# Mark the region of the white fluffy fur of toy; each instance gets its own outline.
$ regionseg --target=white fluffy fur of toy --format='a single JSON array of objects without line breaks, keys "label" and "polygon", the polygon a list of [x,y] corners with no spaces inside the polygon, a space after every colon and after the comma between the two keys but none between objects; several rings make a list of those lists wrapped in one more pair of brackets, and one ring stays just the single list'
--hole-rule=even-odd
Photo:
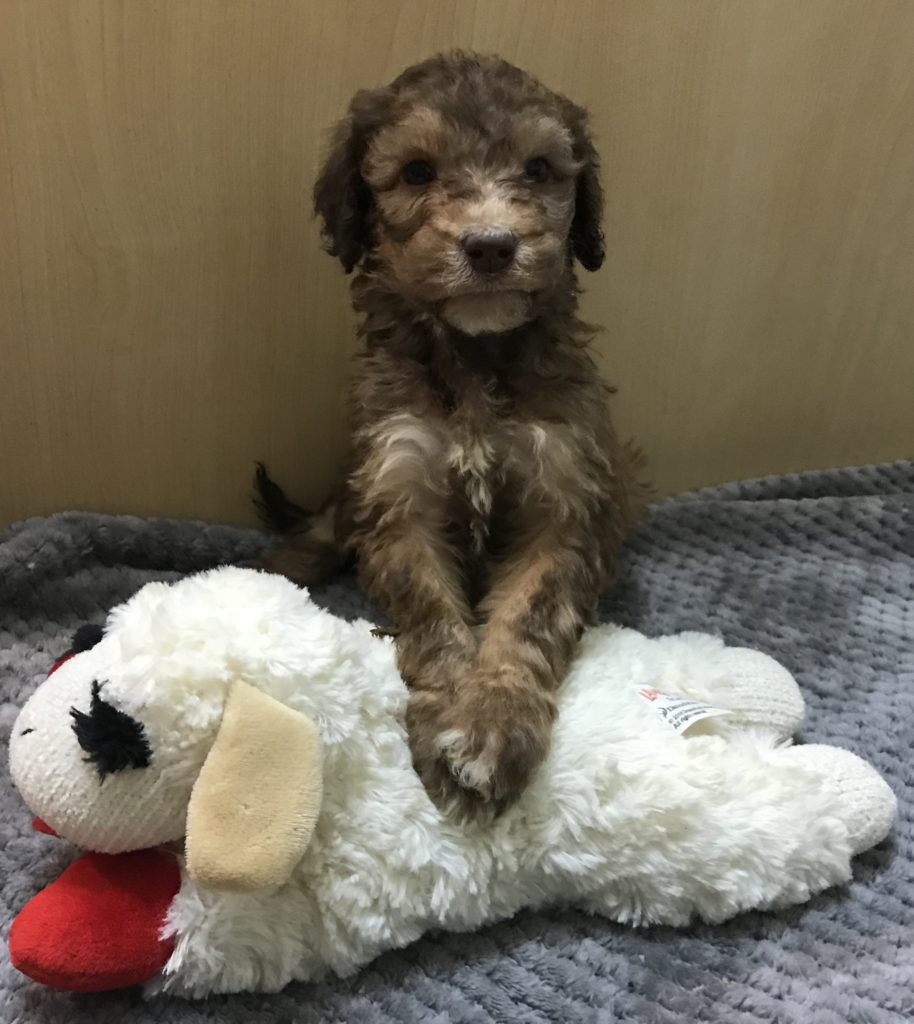
[{"label": "white fluffy fur of toy", "polygon": [[[397,672],[393,644],[374,638],[367,622],[347,623],[316,607],[306,593],[279,577],[226,567],[170,585],[152,583],[111,615],[102,642],[63,665],[22,710],[20,723],[44,722],[86,702],[91,678],[105,678],[107,698],[144,723],[153,745],[153,767],[108,778],[105,814],[68,816],[62,806],[91,803],[98,779],[78,766],[78,753],[61,730],[41,760],[15,728],[10,758],[14,776],[29,805],[66,837],[93,849],[118,850],[151,843],[141,824],[149,815],[167,818],[152,841],[162,842],[182,836],[187,797],[218,727],[229,683],[240,678],[308,716],[318,727],[324,748],[324,799],[312,841],[288,885],[242,895],[204,889],[186,876],[165,923],[177,946],[164,974],[148,988],[199,997],[214,992],[278,989],[293,980],[352,972],[385,950],[406,945],[430,929],[470,930],[524,908],[567,903],[626,923],[684,925],[696,916],[715,923],[745,910],[792,905],[850,877],[850,857],[885,837],[894,815],[894,797],[872,767],[844,750],[785,743],[802,716],[802,700],[790,674],[770,658],[697,633],[654,639],[610,625],[590,630],[564,686],[551,753],[521,801],[489,828],[459,826],[444,818],[429,800],[412,768],[402,718],[408,693]],[[700,723],[681,737],[637,693],[645,685],[692,697],[734,713]],[[66,781],[45,791],[50,776]]]}]

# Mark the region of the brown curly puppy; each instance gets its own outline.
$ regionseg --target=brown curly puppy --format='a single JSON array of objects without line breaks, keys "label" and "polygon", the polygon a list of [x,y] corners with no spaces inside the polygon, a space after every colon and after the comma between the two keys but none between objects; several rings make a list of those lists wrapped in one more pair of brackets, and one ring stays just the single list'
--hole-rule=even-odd
[{"label": "brown curly puppy", "polygon": [[597,160],[583,110],[501,59],[458,53],[435,57],[405,71],[389,87],[358,92],[336,134],[313,195],[329,250],[355,276],[351,288],[365,343],[352,388],[353,460],[343,493],[316,516],[304,518],[263,473],[258,482],[267,519],[287,535],[264,564],[303,584],[312,583],[352,551],[365,587],[396,624],[400,665],[412,692],[407,721],[416,767],[434,798],[465,811],[496,810],[517,797],[546,753],[556,712],[556,690],[635,514],[634,453],[618,441],[607,414],[607,389],[587,352],[588,330],[576,317],[578,288],[573,261],[595,271],[604,259]]}]

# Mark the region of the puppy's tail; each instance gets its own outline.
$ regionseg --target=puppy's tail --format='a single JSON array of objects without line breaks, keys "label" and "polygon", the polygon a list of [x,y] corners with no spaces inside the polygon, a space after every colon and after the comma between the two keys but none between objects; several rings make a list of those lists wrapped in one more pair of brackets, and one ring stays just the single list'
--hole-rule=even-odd
[{"label": "puppy's tail", "polygon": [[323,581],[342,565],[343,557],[335,538],[336,503],[331,501],[318,512],[312,514],[288,498],[282,488],[272,480],[263,464],[257,463],[254,484],[254,502],[261,520],[270,531],[279,535],[279,542],[265,553],[257,563],[258,567],[283,575],[301,586],[311,586]]},{"label": "puppy's tail", "polygon": [[305,509],[289,499],[281,487],[272,479],[263,463],[257,461],[254,482],[254,503],[261,521],[266,528],[275,533],[285,535],[293,530],[310,516]]}]

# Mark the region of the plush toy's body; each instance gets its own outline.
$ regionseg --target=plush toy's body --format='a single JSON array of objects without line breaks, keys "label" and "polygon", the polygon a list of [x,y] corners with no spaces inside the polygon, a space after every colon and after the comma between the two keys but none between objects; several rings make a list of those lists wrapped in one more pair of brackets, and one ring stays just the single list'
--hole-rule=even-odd
[{"label": "plush toy's body", "polygon": [[[346,623],[317,608],[304,593],[280,577],[226,568],[168,586],[153,583],[112,614],[101,642],[64,663],[27,703],[13,729],[11,771],[29,806],[60,835],[88,849],[112,854],[180,841],[181,882],[162,927],[171,955],[149,987],[194,996],[220,991],[277,989],[292,980],[353,971],[384,950],[405,945],[430,928],[467,930],[533,905],[572,904],[622,922],[684,925],[694,916],[717,922],[744,910],[794,904],[850,876],[850,857],[885,837],[894,815],[894,797],[870,766],[844,750],[786,744],[802,715],[802,701],[791,675],[770,658],[697,633],[654,640],[611,625],[590,630],[564,687],[551,753],[520,802],[489,827],[455,825],[430,802],[412,768],[403,723],[406,695],[390,642],[375,639],[367,622]],[[702,719],[680,735],[657,710],[654,689],[692,698],[731,713]],[[113,754],[85,734],[93,715],[100,728],[121,713],[113,731],[135,734]]]}]

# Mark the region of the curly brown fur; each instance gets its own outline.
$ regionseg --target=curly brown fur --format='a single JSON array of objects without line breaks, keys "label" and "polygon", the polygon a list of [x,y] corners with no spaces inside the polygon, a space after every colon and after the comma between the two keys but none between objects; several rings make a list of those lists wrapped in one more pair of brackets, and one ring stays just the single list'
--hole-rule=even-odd
[{"label": "curly brown fur", "polygon": [[573,261],[595,271],[604,260],[598,163],[583,110],[500,59],[460,53],[438,56],[407,70],[388,87],[358,93],[337,130],[314,196],[327,247],[354,276],[352,292],[365,343],[352,384],[353,458],[342,502],[301,525],[270,557],[269,566],[310,584],[342,550],[356,553],[362,583],[396,623],[400,666],[412,691],[407,720],[416,766],[433,797],[467,811],[498,808],[516,798],[547,751],[555,712],[555,692],[614,567],[619,548],[637,513],[636,453],[618,441],[607,412],[607,392],[587,351],[589,331],[576,317],[578,289]]}]

